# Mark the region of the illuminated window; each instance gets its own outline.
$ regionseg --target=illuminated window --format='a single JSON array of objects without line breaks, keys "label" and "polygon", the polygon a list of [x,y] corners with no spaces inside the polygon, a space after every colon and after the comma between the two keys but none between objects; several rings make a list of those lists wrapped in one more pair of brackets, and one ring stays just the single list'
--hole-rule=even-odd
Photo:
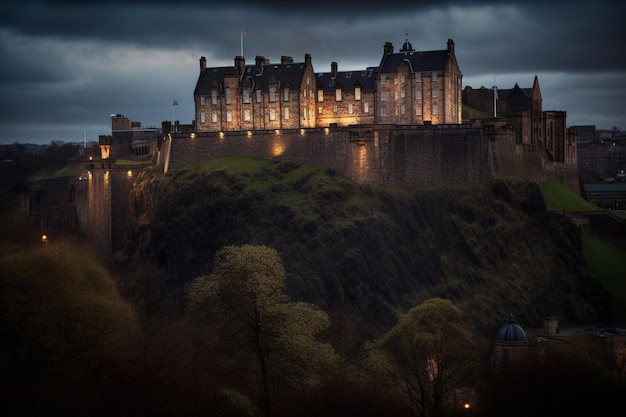
[{"label": "illuminated window", "polygon": [[367,102],[362,103],[364,104],[364,105],[363,109],[364,113],[369,113],[369,103]]},{"label": "illuminated window", "polygon": [[276,112],[274,108],[270,108],[272,109],[269,109],[269,120],[272,121],[276,120]]},{"label": "illuminated window", "polygon": [[416,106],[416,110],[415,112],[416,116],[421,116],[422,114],[422,110],[421,106]]},{"label": "illuminated window", "polygon": [[432,109],[432,114],[434,115],[438,115],[438,106],[437,104],[433,104]]},{"label": "illuminated window", "polygon": [[403,84],[405,83],[405,77],[404,75],[400,75],[400,83]]},{"label": "illuminated window", "polygon": [[289,120],[289,108],[284,108],[284,112],[283,110],[284,116],[284,120]]},{"label": "illuminated window", "polygon": [[337,113],[338,111],[338,107],[339,106],[335,105],[333,107],[333,113]]},{"label": "illuminated window", "polygon": [[285,102],[289,101],[289,88],[284,88],[283,93],[283,99]]},{"label": "illuminated window", "polygon": [[226,104],[231,104],[231,89],[227,87],[226,89],[225,87],[225,94]]},{"label": "illuminated window", "polygon": [[269,88],[269,102],[275,102],[276,100],[276,86],[274,85],[270,85]]},{"label": "illuminated window", "polygon": [[360,99],[361,101],[361,88],[360,86],[356,86],[355,89],[355,100],[359,101]]},{"label": "illuminated window", "polygon": [[212,118],[212,123],[217,123],[218,119],[218,116],[216,111],[213,111],[211,116]]},{"label": "illuminated window", "polygon": [[244,113],[243,114],[245,123],[251,121],[251,114],[249,109],[244,109]]},{"label": "illuminated window", "polygon": [[232,113],[233,112],[229,110],[228,112],[227,110],[226,117],[226,121],[228,122],[232,122],[233,118]]},{"label": "illuminated window", "polygon": [[324,90],[320,89],[318,91],[318,102],[323,102],[324,100],[324,96],[323,91]]},{"label": "illuminated window", "polygon": [[353,114],[353,106],[351,102],[349,105],[348,103],[348,112],[349,114]]},{"label": "illuminated window", "polygon": [[433,88],[432,91],[432,96],[433,98],[437,98],[438,96],[438,90],[437,88]]},{"label": "illuminated window", "polygon": [[323,114],[323,108],[324,107],[320,106],[318,108],[318,114],[321,114],[319,115]]},{"label": "illuminated window", "polygon": [[213,104],[213,105],[217,104],[217,89],[215,88],[213,88],[211,92],[211,104]]},{"label": "illuminated window", "polygon": [[336,101],[342,101],[342,92],[341,88],[336,88],[335,93],[335,97]]},{"label": "illuminated window", "polygon": [[243,103],[250,103],[250,90],[246,89],[244,89],[242,93],[242,97]]},{"label": "illuminated window", "polygon": [[201,123],[205,123],[206,121],[206,115],[204,111],[203,110],[200,114]]},{"label": "illuminated window", "polygon": [[404,88],[400,90],[400,96],[401,98],[405,98],[406,95],[405,90]]}]

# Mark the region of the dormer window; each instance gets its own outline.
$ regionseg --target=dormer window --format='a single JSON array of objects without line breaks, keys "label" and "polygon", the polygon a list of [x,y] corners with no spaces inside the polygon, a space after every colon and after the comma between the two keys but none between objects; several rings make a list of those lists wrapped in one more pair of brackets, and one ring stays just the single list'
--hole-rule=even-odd
[{"label": "dormer window", "polygon": [[269,102],[275,102],[276,100],[276,86],[274,85],[270,85],[269,88]]},{"label": "dormer window", "polygon": [[285,102],[289,101],[289,88],[284,88],[283,93],[283,99]]},{"label": "dormer window", "polygon": [[336,88],[335,91],[335,97],[336,101],[342,101],[342,92],[341,88]]},{"label": "dormer window", "polygon": [[355,100],[359,101],[360,99],[361,101],[361,86],[355,86]]}]

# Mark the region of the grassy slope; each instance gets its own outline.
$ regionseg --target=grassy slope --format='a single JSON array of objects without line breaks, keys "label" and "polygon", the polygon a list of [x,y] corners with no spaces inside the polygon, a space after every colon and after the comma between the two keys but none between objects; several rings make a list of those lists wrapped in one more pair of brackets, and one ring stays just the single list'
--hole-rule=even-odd
[{"label": "grassy slope", "polygon": [[[626,251],[607,242],[588,232],[584,232],[582,238],[583,252],[590,274],[600,280],[605,287],[615,298],[615,319],[617,323],[626,324]],[[548,210],[573,212],[582,211],[601,211],[598,207],[588,202],[556,180],[549,180],[540,185]]]}]

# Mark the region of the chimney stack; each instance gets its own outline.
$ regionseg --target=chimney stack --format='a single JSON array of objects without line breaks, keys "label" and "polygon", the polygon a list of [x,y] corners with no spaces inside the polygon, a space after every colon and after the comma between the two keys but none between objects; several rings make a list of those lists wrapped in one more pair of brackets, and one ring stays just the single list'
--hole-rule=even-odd
[{"label": "chimney stack", "polygon": [[451,55],[454,54],[454,49],[455,49],[454,45],[454,41],[452,39],[448,39],[447,43],[447,47],[448,51]]},{"label": "chimney stack", "polygon": [[234,63],[235,67],[237,70],[239,75],[243,74],[243,73],[245,69],[245,57],[241,56],[236,56],[234,59]]},{"label": "chimney stack", "polygon": [[337,62],[331,62],[331,76],[332,78],[336,78],[337,74],[338,66]]},{"label": "chimney stack", "polygon": [[266,63],[265,57],[261,56],[256,56],[255,61],[256,72],[257,74],[261,73],[263,68],[263,64]]},{"label": "chimney stack", "polygon": [[281,64],[289,64],[293,63],[293,58],[291,56],[287,56],[283,55],[281,58]]},{"label": "chimney stack", "polygon": [[385,42],[384,47],[384,54],[393,54],[394,50],[393,44],[390,42]]},{"label": "chimney stack", "polygon": [[201,74],[205,72],[206,68],[206,59],[203,55],[200,59],[200,72]]}]

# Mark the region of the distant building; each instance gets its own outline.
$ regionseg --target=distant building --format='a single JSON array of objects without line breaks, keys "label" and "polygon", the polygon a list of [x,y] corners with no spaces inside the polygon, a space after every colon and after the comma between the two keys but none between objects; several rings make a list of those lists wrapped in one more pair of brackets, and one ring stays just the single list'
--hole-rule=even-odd
[{"label": "distant building", "polygon": [[112,135],[100,135],[99,140],[100,154],[102,159],[114,159],[124,157],[133,157],[137,159],[150,159],[154,153],[158,139],[162,133],[161,128],[146,127],[142,127],[140,122],[134,122],[129,118],[121,114],[111,114]]}]

